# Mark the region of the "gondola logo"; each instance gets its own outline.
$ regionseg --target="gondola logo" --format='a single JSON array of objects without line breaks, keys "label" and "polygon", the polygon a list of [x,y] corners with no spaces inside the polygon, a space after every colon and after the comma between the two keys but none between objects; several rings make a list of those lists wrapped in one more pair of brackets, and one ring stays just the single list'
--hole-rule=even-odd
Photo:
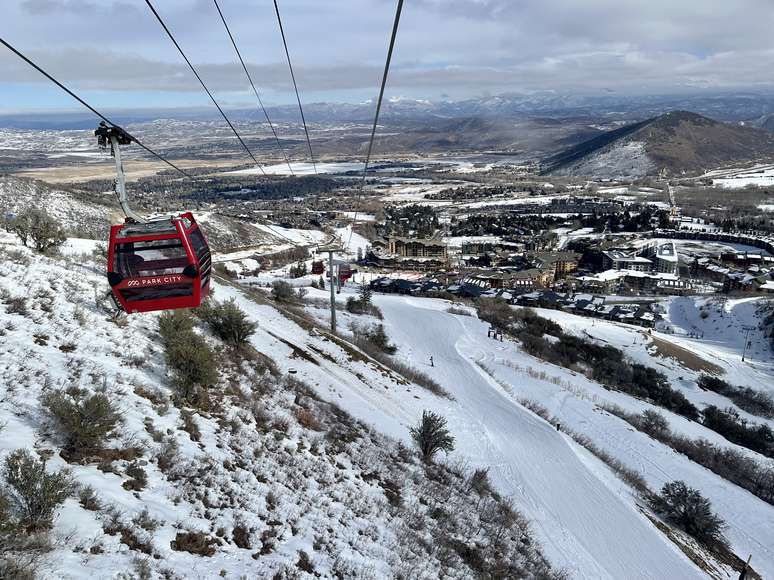
[{"label": "gondola logo", "polygon": [[175,284],[183,281],[183,276],[179,275],[168,275],[170,276],[151,277],[129,280],[127,282],[127,287],[150,286],[170,284]]}]

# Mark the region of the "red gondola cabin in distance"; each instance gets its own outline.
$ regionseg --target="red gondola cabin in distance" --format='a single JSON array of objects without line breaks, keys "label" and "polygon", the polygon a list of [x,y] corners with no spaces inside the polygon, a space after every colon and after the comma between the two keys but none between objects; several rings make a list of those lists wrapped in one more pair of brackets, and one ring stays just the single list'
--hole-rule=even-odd
[{"label": "red gondola cabin in distance", "polygon": [[108,280],[115,298],[126,313],[146,312],[198,307],[207,296],[210,288],[211,258],[206,238],[196,222],[192,213],[188,212],[179,215],[142,223],[129,222],[111,227],[108,254]]}]

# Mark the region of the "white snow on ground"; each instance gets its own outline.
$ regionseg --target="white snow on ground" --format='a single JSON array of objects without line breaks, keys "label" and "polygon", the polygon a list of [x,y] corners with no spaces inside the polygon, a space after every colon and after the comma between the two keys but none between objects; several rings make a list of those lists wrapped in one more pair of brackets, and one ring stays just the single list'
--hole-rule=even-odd
[{"label": "white snow on ground", "polygon": [[347,218],[352,219],[357,218],[358,221],[363,222],[372,222],[376,220],[376,216],[372,214],[363,213],[359,212],[353,212],[347,211],[345,212],[340,212],[340,214]]},{"label": "white snow on ground", "polygon": [[352,232],[352,225],[349,225],[342,228],[335,229],[337,237],[341,240],[343,246],[349,254],[355,256],[359,249],[364,254],[367,246],[371,243],[364,237],[356,232]]},{"label": "white snow on ground", "polygon": [[[178,578],[272,578],[286,565],[293,570],[301,549],[310,554],[319,577],[386,578],[412,572],[423,578],[440,577],[438,562],[431,557],[405,562],[405,538],[398,537],[417,515],[414,483],[429,481],[417,460],[390,464],[405,479],[397,485],[406,508],[400,513],[389,507],[377,476],[389,463],[382,456],[398,450],[375,432],[353,444],[338,441],[343,451],[335,451],[337,436],[323,436],[327,429],[301,428],[289,409],[303,409],[303,401],[259,375],[229,375],[222,399],[209,411],[193,411],[191,420],[202,432],[201,441],[194,441],[181,427],[181,409],[169,401],[171,391],[158,334],[156,314],[131,316],[122,325],[111,323],[94,303],[93,292],[107,287],[98,264],[86,261],[41,258],[0,234],[0,422],[4,426],[0,442],[0,459],[18,447],[42,454],[50,451],[49,471],[67,466],[58,453],[59,439],[39,405],[42,391],[76,384],[91,391],[104,388],[126,421],[109,446],[119,450],[140,445],[147,482],[139,492],[126,489],[126,461],[117,460],[100,470],[94,462],[71,466],[76,481],[93,486],[102,505],[115,508],[117,518],[152,546],[154,578],[167,568]],[[330,340],[302,329],[272,307],[249,301],[239,289],[215,285],[220,298],[234,296],[260,326],[252,343],[276,359],[284,371],[295,371],[329,399],[341,404],[341,393],[358,393],[359,400],[379,405],[387,392],[390,400],[410,399],[417,406],[408,413],[395,407],[395,432],[406,440],[406,425],[415,423],[421,405],[436,398],[367,359],[359,360]],[[138,554],[121,542],[121,536],[102,533],[109,514],[82,509],[76,498],[67,499],[54,523],[52,552],[45,554],[38,577],[42,580],[64,580],[128,578]],[[170,544],[180,530],[195,530],[223,538],[212,558],[174,550]],[[239,548],[230,535],[240,517],[251,530],[252,548]],[[156,531],[146,533],[130,521],[144,510],[159,523]],[[154,459],[171,439],[180,447],[167,469]],[[9,299],[25,297],[27,312],[11,312]],[[450,570],[447,577],[463,580],[465,572]],[[261,408],[269,415],[258,421]],[[271,423],[288,419],[285,427]],[[252,368],[256,360],[241,365]]]},{"label": "white snow on ground", "polygon": [[[409,443],[408,430],[426,408],[446,415],[458,446],[453,455],[474,467],[488,467],[495,486],[534,522],[534,533],[553,563],[567,569],[574,578],[701,578],[705,577],[639,510],[635,496],[600,461],[517,402],[523,396],[544,404],[565,424],[586,435],[625,464],[640,471],[654,489],[672,479],[684,479],[707,495],[720,515],[730,523],[729,538],[737,554],[755,553],[755,566],[767,577],[774,575],[774,508],[632,429],[618,419],[598,410],[596,403],[608,400],[635,412],[650,406],[621,393],[611,392],[577,374],[533,359],[512,342],[497,342],[486,338],[487,325],[473,317],[447,314],[448,301],[377,295],[373,300],[384,311],[387,334],[399,347],[398,358],[430,375],[452,394],[455,400],[441,399],[414,385],[401,384],[371,364],[354,359],[331,340],[303,329],[270,306],[253,302],[239,288],[215,284],[218,299],[233,298],[260,326],[250,342],[261,352],[269,354],[285,372],[294,372],[325,398],[335,402],[380,431]],[[66,336],[78,344],[89,344],[89,360],[126,382],[159,380],[161,357],[150,339],[155,317],[132,316],[125,330],[104,322],[90,305],[84,304],[90,325],[74,325],[74,313],[59,323],[65,335],[48,329],[56,343]],[[668,359],[654,359],[641,329],[597,321],[591,328],[588,320],[561,312],[541,311],[542,315],[557,319],[567,331],[585,333],[623,348],[634,359],[659,366],[692,401],[709,401],[710,395],[691,388],[692,373]],[[660,335],[722,364],[736,383],[771,389],[772,363],[761,354],[749,364],[738,362],[738,344],[730,330],[724,344],[720,329],[714,344],[706,328],[704,342],[676,335]],[[42,266],[9,272],[0,281],[14,293],[36,294],[26,283],[42,288],[56,280],[58,300],[91,293],[98,276],[87,267],[57,267],[46,261]],[[206,525],[206,521],[187,515],[187,506],[172,508],[165,500],[166,487],[154,488],[143,498],[170,523],[161,533],[161,546],[174,534],[171,523],[183,516],[190,525]],[[10,423],[3,435],[3,450],[35,441],[32,427],[11,413],[3,413]],[[128,502],[120,486],[121,478],[87,467],[78,474],[90,479],[112,501]],[[5,364],[28,358],[39,366],[47,364],[28,343],[30,330],[19,327],[9,332],[16,358],[4,357]],[[95,530],[96,522],[70,501],[56,527],[61,531],[75,524]],[[717,436],[698,425],[666,413],[674,430],[719,441]],[[755,315],[748,301],[733,301],[723,310],[741,323]],[[681,316],[672,304],[669,321],[678,329],[696,323],[689,308]],[[124,344],[123,359],[147,358],[149,367],[138,371],[112,353]],[[127,409],[135,432],[143,432],[141,417],[151,411]],[[87,574],[99,579],[107,560],[91,558]],[[191,566],[189,555],[163,551],[182,566]],[[80,557],[65,551],[67,570],[75,570]],[[237,552],[228,570],[248,569]],[[174,428],[176,415],[157,419],[160,427]],[[206,576],[218,573],[205,560],[200,572]],[[63,370],[66,355],[54,348],[58,363]],[[207,444],[206,454],[223,457],[215,446]],[[124,509],[137,511],[143,503],[132,500]],[[289,543],[284,554],[292,553],[299,543]],[[343,303],[347,290],[338,297]]]},{"label": "white snow on ground", "polygon": [[280,239],[298,245],[314,245],[326,241],[328,237],[325,233],[318,230],[309,230],[288,228],[284,228],[276,225],[264,224],[255,224],[255,227]]},{"label": "white snow on ground", "polygon": [[64,244],[59,248],[61,255],[69,255],[90,254],[97,248],[101,246],[106,248],[107,246],[106,242],[101,242],[92,239],[72,238],[68,238]]},{"label": "white snow on ground", "polygon": [[720,170],[706,175],[713,178],[712,184],[731,189],[737,189],[750,186],[768,187],[774,185],[774,167],[762,165],[758,165],[750,169],[742,170]]},{"label": "white snow on ground", "polygon": [[[316,170],[317,174],[339,174],[354,171],[363,171],[363,162],[339,162],[337,163],[316,163]],[[232,171],[223,173],[223,175],[262,175],[264,171],[268,175],[291,175],[290,171],[286,163],[263,167],[263,172],[257,167]],[[291,167],[294,175],[315,175],[315,169],[313,164],[304,162],[300,163],[291,161]]]}]

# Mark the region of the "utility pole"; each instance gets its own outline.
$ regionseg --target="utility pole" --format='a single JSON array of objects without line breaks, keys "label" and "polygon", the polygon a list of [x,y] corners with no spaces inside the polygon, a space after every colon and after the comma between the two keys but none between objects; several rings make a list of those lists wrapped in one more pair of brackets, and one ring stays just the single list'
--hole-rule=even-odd
[{"label": "utility pole", "polygon": [[748,347],[749,343],[748,339],[750,331],[754,330],[756,328],[752,326],[743,326],[743,329],[746,331],[741,361],[744,362],[745,360],[746,351]]},{"label": "utility pole", "polygon": [[341,247],[332,243],[331,243],[318,247],[318,252],[327,252],[329,257],[329,267],[330,281],[329,285],[330,289],[330,307],[331,311],[330,315],[331,325],[331,333],[336,335],[336,284],[334,268],[334,253],[343,251]]}]

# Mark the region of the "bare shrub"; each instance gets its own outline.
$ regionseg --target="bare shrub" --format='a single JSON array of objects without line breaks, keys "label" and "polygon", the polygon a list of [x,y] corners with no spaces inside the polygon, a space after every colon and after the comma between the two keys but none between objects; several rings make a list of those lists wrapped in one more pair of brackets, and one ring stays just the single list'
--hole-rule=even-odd
[{"label": "bare shrub", "polygon": [[87,453],[99,450],[122,421],[120,415],[108,397],[102,393],[89,394],[86,390],[74,387],[64,390],[56,390],[46,393],[42,398],[42,404],[57,422],[65,438],[65,451],[76,457],[81,457]]},{"label": "bare shrub", "polygon": [[50,529],[57,510],[74,491],[72,479],[68,471],[64,470],[48,473],[44,461],[38,460],[27,450],[19,449],[7,456],[4,462],[2,473],[6,489],[2,501],[7,517],[6,521],[24,533],[29,534]]},{"label": "bare shrub", "polygon": [[673,481],[664,485],[659,495],[652,499],[652,507],[668,521],[672,523],[700,541],[707,543],[718,542],[724,544],[723,530],[726,526],[725,522],[712,511],[711,502],[702,496],[698,490],[689,487],[682,481]]},{"label": "bare shrub", "polygon": [[432,463],[434,455],[440,451],[447,453],[454,449],[454,438],[446,427],[447,423],[445,418],[431,411],[424,410],[420,423],[416,426],[411,428],[410,433],[419,450],[423,460],[427,463]]},{"label": "bare shrub", "polygon": [[366,343],[372,347],[385,354],[392,355],[397,351],[397,347],[390,342],[383,325],[379,324],[371,326],[361,326],[353,324],[351,329],[355,337],[356,344]]},{"label": "bare shrub", "polygon": [[183,409],[181,412],[181,419],[183,424],[182,429],[188,433],[192,441],[197,442],[201,441],[201,432],[191,411],[187,409]]},{"label": "bare shrub", "polygon": [[212,556],[216,551],[215,547],[219,544],[218,540],[200,532],[187,531],[189,532],[178,532],[175,539],[170,543],[170,547],[174,550],[179,551],[183,551],[203,556]]},{"label": "bare shrub", "polygon": [[122,488],[132,491],[140,491],[146,487],[147,483],[147,473],[136,460],[128,465],[125,473],[131,478],[122,484]]},{"label": "bare shrub", "polygon": [[79,504],[85,509],[91,511],[100,511],[102,508],[102,504],[94,488],[88,485],[80,488],[78,492]]},{"label": "bare shrub", "polygon": [[7,306],[8,313],[21,315],[25,316],[29,314],[29,310],[27,304],[27,299],[21,296],[17,297],[10,297],[10,296],[3,299],[3,303]]},{"label": "bare shrub", "polygon": [[148,532],[153,533],[161,526],[163,522],[152,517],[147,508],[145,508],[132,519],[132,523],[137,526]]},{"label": "bare shrub", "polygon": [[476,492],[480,496],[492,495],[493,489],[488,473],[488,469],[476,469],[470,476],[468,481],[470,489]]},{"label": "bare shrub", "polygon": [[670,433],[670,429],[669,424],[665,417],[657,412],[649,409],[642,412],[640,419],[640,428],[646,433],[658,439],[663,437]]}]

